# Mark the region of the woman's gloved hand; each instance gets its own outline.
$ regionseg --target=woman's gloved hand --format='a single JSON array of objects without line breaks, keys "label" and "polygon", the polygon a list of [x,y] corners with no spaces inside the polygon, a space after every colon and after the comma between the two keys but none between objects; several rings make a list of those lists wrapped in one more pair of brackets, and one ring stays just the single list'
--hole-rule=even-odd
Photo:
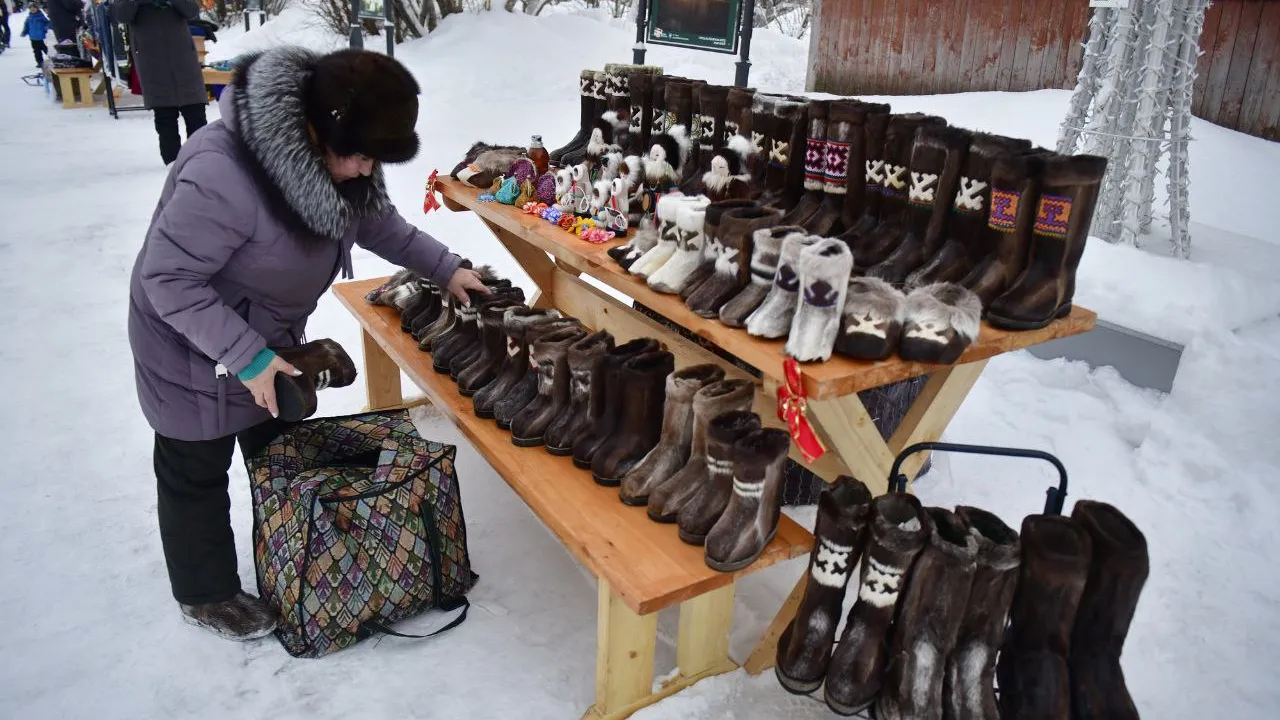
[{"label": "woman's gloved hand", "polygon": [[489,294],[489,288],[483,284],[480,274],[471,269],[459,268],[454,273],[447,286],[448,291],[461,302],[468,303],[469,299],[466,290],[475,290],[484,294]]},{"label": "woman's gloved hand", "polygon": [[275,377],[277,373],[285,373],[294,377],[301,376],[302,372],[278,356],[274,356],[267,368],[248,379],[241,379],[242,384],[251,392],[257,405],[268,410],[273,418],[278,418],[279,414],[276,397],[275,386]]}]

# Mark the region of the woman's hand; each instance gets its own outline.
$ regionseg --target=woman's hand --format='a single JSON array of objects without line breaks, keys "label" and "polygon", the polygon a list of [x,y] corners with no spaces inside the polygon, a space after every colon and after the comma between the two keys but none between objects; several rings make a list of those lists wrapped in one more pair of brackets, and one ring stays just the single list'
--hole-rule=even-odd
[{"label": "woman's hand", "polygon": [[279,417],[274,384],[276,374],[282,372],[295,377],[302,375],[302,372],[278,356],[275,356],[267,368],[251,379],[242,381],[243,385],[250,390],[257,405],[268,410],[274,419]]},{"label": "woman's hand", "polygon": [[457,299],[464,303],[470,303],[466,290],[475,290],[485,294],[489,294],[489,288],[484,285],[479,274],[473,270],[463,268],[459,268],[454,273],[448,284],[447,289]]}]

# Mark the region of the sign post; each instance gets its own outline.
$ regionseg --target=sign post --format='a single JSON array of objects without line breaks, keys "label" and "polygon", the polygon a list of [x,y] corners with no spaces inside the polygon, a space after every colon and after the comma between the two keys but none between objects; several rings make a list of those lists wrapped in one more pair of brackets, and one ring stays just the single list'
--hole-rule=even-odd
[{"label": "sign post", "polygon": [[388,56],[394,56],[394,30],[395,26],[394,3],[383,0],[352,0],[352,22],[349,46],[356,49],[363,49],[363,33],[362,22],[366,20],[375,21],[381,29],[386,38],[386,51]]},{"label": "sign post", "polygon": [[633,63],[644,64],[647,43],[740,55],[735,80],[736,86],[745,87],[749,81],[750,61],[750,45],[756,0],[640,0],[637,16],[637,37],[633,52]]}]

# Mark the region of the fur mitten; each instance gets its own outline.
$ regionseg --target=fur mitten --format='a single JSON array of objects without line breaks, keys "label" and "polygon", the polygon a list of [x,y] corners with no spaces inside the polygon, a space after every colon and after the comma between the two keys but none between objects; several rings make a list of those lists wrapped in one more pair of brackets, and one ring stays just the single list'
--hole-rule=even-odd
[{"label": "fur mitten", "polygon": [[800,283],[799,260],[801,251],[818,243],[822,238],[794,234],[786,237],[782,244],[776,273],[773,279],[773,284],[761,305],[747,319],[746,326],[748,333],[754,336],[772,339],[784,337],[788,334],[798,299],[798,292]]},{"label": "fur mitten", "polygon": [[979,334],[982,309],[980,300],[973,292],[953,283],[934,283],[914,290],[907,296],[905,321],[899,351],[900,357],[910,361],[947,364],[954,363]]},{"label": "fur mitten", "polygon": [[852,254],[847,244],[838,239],[826,238],[800,253],[800,286],[801,296],[793,317],[789,336],[785,349],[786,353],[800,362],[829,360],[841,323],[841,315],[853,262]]},{"label": "fur mitten", "polygon": [[843,309],[842,328],[835,344],[835,352],[852,358],[866,360],[880,360],[888,357],[896,351],[906,311],[906,296],[899,290],[877,277],[851,278]]}]

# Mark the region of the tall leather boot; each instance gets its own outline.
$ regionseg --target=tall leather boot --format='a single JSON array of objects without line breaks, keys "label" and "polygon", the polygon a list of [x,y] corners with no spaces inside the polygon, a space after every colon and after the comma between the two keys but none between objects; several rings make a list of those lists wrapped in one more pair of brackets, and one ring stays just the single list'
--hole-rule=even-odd
[{"label": "tall leather boot", "polygon": [[332,387],[343,387],[351,385],[358,375],[354,362],[338,343],[328,338],[309,342],[299,346],[272,348],[276,354],[302,373],[296,377],[283,373],[275,373],[274,384],[279,419],[288,422],[297,422],[313,415],[317,409],[317,391]]},{"label": "tall leather boot", "polygon": [[749,316],[762,304],[772,287],[777,270],[782,243],[786,237],[797,234],[804,235],[804,229],[796,225],[781,225],[754,231],[749,282],[739,293],[721,307],[719,317],[722,324],[731,327],[744,327]]},{"label": "tall leather boot", "polygon": [[681,469],[656,486],[650,488],[647,513],[652,520],[665,523],[677,522],[679,512],[701,489],[709,477],[707,462],[707,434],[711,420],[724,413],[750,409],[754,396],[754,384],[745,379],[727,379],[704,387],[695,394],[693,404],[693,435],[689,458]]},{"label": "tall leather boot", "polygon": [[486,304],[479,312],[481,352],[477,359],[458,372],[458,392],[465,397],[472,397],[475,392],[494,379],[506,356],[506,336],[503,326],[506,310],[514,308],[523,308],[524,304],[513,301]]},{"label": "tall leather boot", "polygon": [[751,138],[751,110],[755,93],[755,89],[747,88],[731,87],[727,93],[726,102],[726,117],[724,125],[724,134],[725,143],[730,142],[734,136],[740,136],[749,142]]},{"label": "tall leather boot", "polygon": [[1088,577],[1075,618],[1069,660],[1073,719],[1104,718],[1111,720],[1138,720],[1139,714],[1127,688],[1120,662],[1121,653],[1143,588],[1149,573],[1149,560],[1146,539],[1136,525],[1115,507],[1105,503],[1082,500],[1076,503],[1071,517],[1090,536],[1092,549]]},{"label": "tall leather boot", "polygon": [[884,686],[876,702],[876,718],[886,720],[943,720],[943,688],[947,657],[952,652],[961,623],[965,615],[972,587],[977,549],[977,540],[964,520],[952,511],[931,507],[925,509],[932,526],[931,535],[912,568],[894,629]]},{"label": "tall leather boot", "polygon": [[629,74],[628,83],[630,94],[630,144],[623,148],[625,156],[642,155],[650,147],[653,123],[653,101],[654,73],[633,71]]},{"label": "tall leather boot", "polygon": [[1075,289],[1075,274],[1083,253],[1107,161],[1104,157],[1087,155],[1049,157],[1046,161],[1042,187],[1038,203],[1027,267],[1011,288],[993,302],[988,310],[989,321],[996,327],[1013,330],[1039,329],[1070,313]]},{"label": "tall leather boot", "polygon": [[659,342],[651,338],[638,338],[608,350],[591,379],[591,386],[603,392],[592,392],[590,398],[588,432],[574,444],[573,461],[578,468],[589,469],[598,449],[605,444],[616,430],[622,410],[624,394],[621,384],[622,366],[630,359],[641,354],[655,352],[661,349]]},{"label": "tall leather boot", "polygon": [[[804,103],[783,99],[775,103],[770,121],[773,125],[766,157],[767,162],[761,194],[758,200],[762,205],[788,211],[796,205],[803,190],[803,166],[797,159],[800,149],[804,145],[807,126],[805,122],[807,109]],[[798,176],[792,188],[793,173]]]},{"label": "tall leather boot", "polygon": [[785,337],[789,332],[798,301],[800,284],[800,256],[805,249],[821,242],[822,238],[792,232],[783,239],[773,283],[761,305],[747,318],[746,329],[750,335],[772,339]]},{"label": "tall leather boot", "polygon": [[992,513],[970,507],[956,507],[956,513],[973,530],[977,543],[976,567],[970,595],[953,650],[947,658],[943,694],[943,719],[948,720],[999,720],[998,706],[994,690],[996,657],[1003,640],[1005,624],[1016,587],[1020,550],[1017,533]]},{"label": "tall leather boot", "polygon": [[538,398],[539,378],[536,361],[531,359],[533,355],[533,345],[543,337],[562,330],[581,327],[579,322],[572,318],[559,318],[539,323],[529,328],[526,332],[525,358],[528,369],[520,380],[503,396],[496,400],[493,410],[497,426],[504,430],[510,430],[516,417],[533,402]]},{"label": "tall leather boot", "polygon": [[950,215],[947,220],[945,237],[940,248],[924,266],[912,272],[906,282],[907,287],[912,288],[936,282],[959,282],[970,272],[975,260],[970,253],[978,244],[978,239],[986,226],[991,190],[991,171],[996,158],[1002,155],[1024,153],[1030,149],[1030,141],[982,133],[974,133],[966,156],[964,169],[952,201]]},{"label": "tall leather boot", "polygon": [[847,617],[842,636],[829,662],[825,683],[825,702],[835,713],[848,716],[862,711],[874,702],[881,689],[886,664],[889,634],[906,576],[931,532],[918,498],[906,493],[889,493],[878,497],[872,502],[872,515],[866,547],[862,558],[858,596]]},{"label": "tall leather boot", "polygon": [[647,503],[650,489],[668,478],[688,461],[693,437],[693,397],[703,387],[723,380],[724,370],[714,363],[687,367],[672,373],[667,379],[660,437],[656,446],[623,477],[619,493],[623,504],[641,506]]},{"label": "tall leather boot", "polygon": [[1024,519],[1021,530],[1021,567],[1004,641],[997,664],[1000,720],[1072,720],[1071,680],[1068,659],[1070,655],[1072,633],[1083,592],[1087,583],[1091,558],[1091,538],[1079,522],[1059,516],[1032,515]]},{"label": "tall leather boot", "polygon": [[761,428],[761,420],[757,414],[747,411],[731,411],[717,416],[711,420],[707,432],[707,480],[680,510],[677,521],[681,540],[691,545],[700,546],[705,544],[706,537],[720,519],[728,505],[733,492],[733,447],[738,440]]},{"label": "tall leather boot", "polygon": [[569,347],[567,360],[571,383],[570,388],[570,399],[564,410],[555,418],[545,432],[545,444],[549,453],[556,456],[568,456],[572,454],[574,442],[583,434],[589,422],[588,411],[590,406],[591,378],[596,368],[603,360],[605,353],[614,346],[614,337],[606,331],[598,331],[582,338]]},{"label": "tall leather boot", "polygon": [[[850,150],[849,190],[843,210],[842,221],[845,231],[840,237],[847,241],[873,229],[879,221],[880,200],[882,196],[883,175],[886,158],[885,138],[891,114],[888,105],[867,104],[860,138],[852,136]],[[861,192],[854,192],[854,184],[861,186]]]},{"label": "tall leather boot", "polygon": [[713,202],[706,207],[704,216],[703,243],[703,253],[699,264],[679,292],[681,300],[685,301],[712,275],[719,249],[723,245],[720,229],[723,217],[727,212],[757,205],[754,201],[743,199],[734,199]]},{"label": "tall leather boot", "polygon": [[789,431],[775,428],[762,428],[737,441],[733,450],[733,473],[732,492],[727,508],[705,538],[705,561],[708,567],[721,572],[737,572],[755,561],[774,537],[780,517],[784,479],[783,472],[790,446]]},{"label": "tall leather boot", "polygon": [[449,369],[450,377],[456,382],[461,372],[478,360],[483,350],[481,315],[486,308],[496,305],[507,306],[523,304],[525,297],[522,289],[517,287],[508,287],[494,290],[479,301],[473,321],[476,325],[474,339],[468,344],[460,344],[455,352],[445,362]]},{"label": "tall leather boot", "polygon": [[863,551],[871,512],[872,495],[863,483],[849,476],[842,476],[820,494],[814,533],[816,542],[810,557],[805,589],[795,617],[779,638],[774,674],[787,691],[797,694],[809,694],[822,685],[827,672],[849,578]]},{"label": "tall leather boot", "polygon": [[1036,212],[1036,201],[1039,195],[1046,153],[1006,154],[996,157],[991,170],[991,194],[986,224],[976,237],[970,251],[975,263],[969,274],[958,283],[974,292],[979,298],[984,310],[1020,276],[1025,268]]},{"label": "tall leather boot", "polygon": [[605,110],[603,73],[592,70],[583,70],[580,76],[580,123],[578,131],[568,143],[550,153],[550,159],[559,164],[567,153],[576,152],[585,146],[595,122]]},{"label": "tall leather boot", "polygon": [[701,317],[717,317],[722,306],[742,290],[749,282],[754,233],[758,230],[778,225],[782,212],[761,207],[748,207],[728,212],[721,218],[719,247],[715,249],[716,259],[712,274],[686,301],[686,305]]},{"label": "tall leather boot", "polygon": [[874,228],[852,239],[856,267],[869,268],[884,260],[897,245],[904,232],[908,206],[909,168],[917,131],[923,126],[946,126],[946,121],[942,118],[915,113],[892,116],[885,136],[886,160],[881,173],[882,179],[879,221]]},{"label": "tall leather boot", "polygon": [[571,382],[567,359],[569,347],[587,335],[582,327],[570,327],[543,336],[533,343],[530,355],[537,367],[537,396],[513,418],[511,426],[513,444],[519,447],[532,447],[545,444],[545,429],[568,406]]},{"label": "tall leather boot", "polygon": [[506,396],[529,373],[528,348],[525,340],[528,329],[540,323],[559,318],[559,311],[516,306],[505,309],[502,325],[504,337],[504,359],[495,380],[477,391],[472,398],[474,415],[483,419],[493,419],[495,406],[498,400]]},{"label": "tall leather boot", "polygon": [[635,356],[622,367],[621,384],[624,395],[617,429],[595,454],[592,461],[592,476],[595,483],[609,487],[621,485],[622,478],[654,448],[658,445],[661,435],[667,378],[674,372],[674,356],[666,350]]},{"label": "tall leather boot", "polygon": [[703,192],[703,176],[710,168],[710,163],[713,153],[724,144],[725,133],[724,128],[728,111],[727,102],[729,87],[705,84],[697,87],[695,109],[691,139],[693,143],[694,155],[686,170],[682,190],[688,194],[697,194]]},{"label": "tall leather boot", "polygon": [[805,225],[821,208],[825,199],[824,186],[826,175],[828,120],[831,103],[824,101],[810,101],[808,109],[808,114],[804,161],[803,195],[799,203],[783,217],[782,223],[788,225]]},{"label": "tall leather boot", "polygon": [[[808,233],[824,237],[838,235],[846,229],[843,222],[846,206],[852,203],[848,197],[851,192],[861,194],[863,190],[863,183],[857,181],[863,172],[864,144],[864,127],[868,106],[858,101],[847,100],[832,102],[829,109],[823,176],[821,180],[822,202],[818,210],[804,224]],[[854,203],[860,208],[863,202],[858,198]],[[852,165],[856,149],[857,165]]]}]

